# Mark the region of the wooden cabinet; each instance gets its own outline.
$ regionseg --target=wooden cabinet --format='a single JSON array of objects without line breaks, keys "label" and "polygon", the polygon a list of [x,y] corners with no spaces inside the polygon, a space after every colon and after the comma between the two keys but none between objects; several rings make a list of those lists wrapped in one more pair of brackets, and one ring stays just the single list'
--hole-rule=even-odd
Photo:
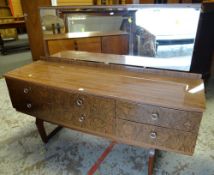
[{"label": "wooden cabinet", "polygon": [[97,37],[93,38],[89,38],[73,39],[55,40],[48,41],[47,46],[48,44],[48,51],[50,55],[54,54],[55,53],[67,50],[85,51],[92,52],[96,52],[101,53],[101,39],[100,37]]},{"label": "wooden cabinet", "polygon": [[57,35],[53,35],[46,37],[45,42],[46,44],[47,54],[50,55],[63,51],[68,50],[84,51],[100,53],[109,53],[121,55],[125,55],[128,54],[129,50],[129,36],[128,34],[124,32],[110,33],[99,32],[93,33],[95,32],[89,32],[86,36],[85,32],[78,34],[81,36],[77,37],[76,38],[75,33],[73,34]]},{"label": "wooden cabinet", "polygon": [[[44,61],[38,61],[34,63],[6,74],[6,79],[13,107],[22,112],[43,120],[70,128],[116,140],[123,143],[145,147],[176,152],[189,155],[193,154],[204,107],[204,93],[203,89],[191,94],[191,89],[197,88],[203,81],[195,78],[184,78],[185,76],[174,78],[163,75],[138,72],[129,72],[128,70],[114,67],[110,67],[110,65],[95,65],[85,62],[69,64]],[[175,97],[172,93],[176,90],[176,85],[182,91],[183,95],[180,94]],[[78,53],[75,58],[78,60]],[[182,88],[184,84],[187,88]],[[107,54],[99,54],[107,56]]]}]

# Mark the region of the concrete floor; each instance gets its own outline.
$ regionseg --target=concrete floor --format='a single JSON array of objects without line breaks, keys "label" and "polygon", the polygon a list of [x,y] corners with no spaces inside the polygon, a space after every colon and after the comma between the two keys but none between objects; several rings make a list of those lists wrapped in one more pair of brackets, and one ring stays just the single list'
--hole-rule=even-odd
[{"label": "concrete floor", "polygon": [[32,59],[31,51],[21,51],[17,53],[16,52],[12,53],[10,53],[7,55],[1,55],[0,53],[0,77],[2,77],[4,73],[5,73],[16,68],[20,67],[24,65],[32,62],[32,61],[31,57]]},{"label": "concrete floor", "polygon": [[[48,144],[43,144],[38,134],[35,124],[35,119],[27,115],[17,112],[12,106],[4,79],[0,79],[0,175],[84,175],[88,174],[89,170],[107,147],[108,147],[111,141],[98,137],[70,130],[71,129],[64,129],[57,134]],[[214,80],[210,80],[207,89],[207,109],[203,116],[194,156],[187,156],[165,151],[159,151],[154,170],[154,175],[214,175],[214,113],[213,109],[214,99]],[[147,175],[147,150],[142,148],[121,144],[116,144],[102,163],[95,172],[94,175]],[[0,66],[1,74],[6,71],[31,62],[31,55],[28,51],[18,54],[13,54],[0,57]],[[54,126],[50,124],[46,124],[46,128],[50,131]]]}]

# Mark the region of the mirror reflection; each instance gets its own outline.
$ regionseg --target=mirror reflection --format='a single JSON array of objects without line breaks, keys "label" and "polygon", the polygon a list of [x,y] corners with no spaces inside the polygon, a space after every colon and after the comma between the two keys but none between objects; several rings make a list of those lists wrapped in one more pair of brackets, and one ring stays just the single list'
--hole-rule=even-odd
[{"label": "mirror reflection", "polygon": [[[118,6],[97,6],[93,7],[87,6],[73,7],[61,7],[41,8],[40,10],[42,31],[43,31],[47,55],[53,55],[60,52],[64,52],[73,50],[78,51],[85,51],[99,53],[104,53],[121,55],[142,56],[146,66],[158,68],[189,71],[191,63],[195,37],[197,30],[200,12],[200,5],[183,5],[146,5]],[[129,61],[131,60],[131,57],[127,57]]]}]

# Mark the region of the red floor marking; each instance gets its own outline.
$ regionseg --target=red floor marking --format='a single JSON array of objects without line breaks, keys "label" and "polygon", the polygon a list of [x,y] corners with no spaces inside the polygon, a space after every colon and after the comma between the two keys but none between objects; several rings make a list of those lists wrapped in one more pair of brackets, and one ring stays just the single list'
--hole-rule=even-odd
[{"label": "red floor marking", "polygon": [[87,174],[88,175],[93,175],[99,167],[100,165],[103,161],[108,155],[111,151],[116,143],[117,142],[112,141],[114,142],[111,142],[111,143],[105,150],[102,154],[97,160],[95,163],[90,169]]}]

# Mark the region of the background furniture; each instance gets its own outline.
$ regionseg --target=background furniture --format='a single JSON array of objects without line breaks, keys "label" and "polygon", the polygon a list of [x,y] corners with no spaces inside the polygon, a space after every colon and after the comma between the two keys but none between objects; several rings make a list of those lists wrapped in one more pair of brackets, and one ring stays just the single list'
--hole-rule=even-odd
[{"label": "background furniture", "polygon": [[46,48],[47,48],[47,55],[51,55],[58,52],[66,50],[70,50],[85,51],[103,53],[110,53],[115,54],[124,55],[128,54],[129,50],[129,37],[127,33],[125,32],[120,31],[116,32],[88,32],[72,33],[60,34],[50,35],[46,35],[44,36]]},{"label": "background furniture", "polygon": [[4,11],[1,11],[0,24],[0,50],[2,54],[6,54],[10,51],[27,49],[29,48],[28,37],[22,38],[19,37],[18,32],[25,28],[25,24],[23,16],[13,17],[10,10],[9,6],[5,6],[0,6],[0,8]]},{"label": "background furniture", "polygon": [[[17,32],[15,28],[15,26],[11,26],[11,25],[9,26],[9,23],[13,24],[15,20],[16,19],[12,16],[10,8],[6,2],[7,1],[0,1],[0,29],[1,37],[7,39],[16,39],[17,37]],[[6,26],[7,24],[8,26]],[[8,27],[10,28],[7,28]]]}]

